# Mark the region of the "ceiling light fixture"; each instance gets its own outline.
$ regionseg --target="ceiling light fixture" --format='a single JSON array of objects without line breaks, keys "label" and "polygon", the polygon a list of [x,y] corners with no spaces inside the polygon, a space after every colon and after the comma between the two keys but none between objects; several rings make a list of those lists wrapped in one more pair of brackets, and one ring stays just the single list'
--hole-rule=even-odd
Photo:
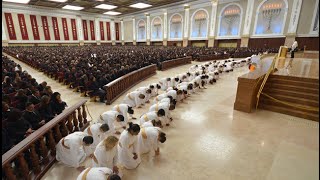
[{"label": "ceiling light fixture", "polygon": [[62,7],[62,9],[75,10],[80,10],[84,9],[84,7],[76,6],[68,5],[64,5],[66,6]]},{"label": "ceiling light fixture", "polygon": [[95,8],[104,9],[110,10],[116,8],[117,8],[117,6],[105,4],[101,4],[96,6],[95,7]]},{"label": "ceiling light fixture", "polygon": [[30,0],[2,0],[5,2],[19,3],[25,4],[29,3]]},{"label": "ceiling light fixture", "polygon": [[120,12],[110,11],[104,13],[102,14],[111,15],[117,15],[122,14]]},{"label": "ceiling light fixture", "polygon": [[142,3],[135,3],[137,4],[130,5],[130,7],[142,9],[145,8],[153,6],[148,4]]}]

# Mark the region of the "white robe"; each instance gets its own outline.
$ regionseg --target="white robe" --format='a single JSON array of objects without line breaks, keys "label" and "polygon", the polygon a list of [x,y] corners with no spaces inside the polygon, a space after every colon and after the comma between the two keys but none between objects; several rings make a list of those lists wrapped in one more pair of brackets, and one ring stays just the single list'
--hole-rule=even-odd
[{"label": "white robe", "polygon": [[171,96],[174,97],[172,98],[176,100],[177,96],[177,91],[175,90],[170,90],[166,92],[167,96]]},{"label": "white robe", "polygon": [[164,93],[159,95],[153,100],[153,104],[154,104],[162,100],[162,99],[167,97],[166,93]]},{"label": "white robe", "polygon": [[141,104],[144,104],[150,99],[151,95],[152,94],[147,94],[147,92],[146,91],[150,88],[146,87],[140,87],[137,89],[135,90],[138,91],[142,94],[146,96],[145,97],[142,102],[144,102]]},{"label": "white robe", "polygon": [[[104,122],[108,124],[109,128],[110,135],[115,133],[116,131],[115,123],[117,122],[116,119],[116,118],[120,113],[118,111],[114,111],[110,110],[112,111],[107,111],[102,114],[101,117]],[[121,125],[119,126],[126,126],[126,124],[123,120],[123,122],[116,123],[119,124]],[[119,128],[118,126],[117,128]]]},{"label": "white robe", "polygon": [[142,104],[144,100],[139,98],[139,95],[142,94],[138,91],[134,91],[129,93],[125,96],[123,103],[126,104],[127,104],[132,107],[138,107]]},{"label": "white robe", "polygon": [[86,180],[105,180],[109,177],[107,176],[113,174],[113,170],[106,167],[95,167],[91,168],[89,167],[84,170],[78,175],[77,180],[81,180],[85,179]]},{"label": "white robe", "polygon": [[[124,121],[126,125],[129,121],[128,116],[128,106],[130,105],[126,104],[117,104],[119,105],[115,105],[112,109],[114,111],[120,112],[118,113],[124,116]],[[133,115],[129,114],[130,117],[133,117],[131,116]]]},{"label": "white robe", "polygon": [[102,132],[100,129],[100,128],[102,124],[100,123],[97,123],[93,124],[86,128],[83,132],[86,133],[90,136],[92,136],[94,140],[92,145],[90,146],[92,149],[91,153],[89,154],[93,153],[97,145],[104,139],[109,135],[109,130],[106,132]]},{"label": "white robe", "polygon": [[[56,157],[57,161],[61,162],[66,165],[70,167],[79,167],[82,162],[86,159],[87,155],[85,151],[85,149],[83,145],[83,138],[89,135],[83,132],[75,132],[73,133],[68,135],[60,140],[59,142],[56,146]],[[65,141],[64,142],[64,143],[61,142]]]},{"label": "white robe", "polygon": [[92,158],[92,167],[107,167],[111,169],[115,166],[117,166],[118,156],[118,152],[117,145],[112,148],[112,149],[108,151],[105,148],[104,143],[105,142],[101,141],[96,148],[94,152],[94,158]]},{"label": "white robe", "polygon": [[157,84],[159,83],[153,83],[148,86],[153,85],[154,87],[155,88],[151,89],[151,97],[154,97],[158,95],[158,91]]},{"label": "white robe", "polygon": [[159,132],[161,129],[157,127],[144,127],[143,129],[142,127],[138,135],[138,145],[140,154],[151,153],[149,154],[152,158],[152,156],[155,156],[155,152],[159,147],[159,143],[158,138]]},{"label": "white robe", "polygon": [[159,83],[161,87],[161,89],[165,91],[169,86],[169,85],[171,81],[167,81],[167,78],[163,78],[161,79],[160,79]]},{"label": "white robe", "polygon": [[[159,121],[160,120],[162,124],[169,124],[170,122],[170,120],[171,116],[169,111],[170,103],[166,102],[160,102],[158,103],[153,105],[149,108],[149,112],[158,112],[159,109],[163,109],[165,112],[165,116],[163,117],[159,117]],[[144,118],[143,116],[142,118]]]},{"label": "white robe", "polygon": [[146,122],[149,121],[154,120],[158,121],[159,119],[158,114],[157,116],[157,111],[151,111],[153,112],[148,112],[144,114],[140,117],[140,125],[141,125]]},{"label": "white robe", "polygon": [[[119,165],[123,166],[128,169],[133,169],[137,167],[140,164],[141,160],[138,150],[138,147],[137,136],[134,136],[130,134],[127,130],[124,130],[121,134],[119,139],[118,148]],[[135,153],[139,156],[138,157],[137,159],[133,159],[134,155],[132,154]]]},{"label": "white robe", "polygon": [[146,127],[154,127],[152,123],[152,121],[149,121],[145,122],[140,126],[141,128]]}]

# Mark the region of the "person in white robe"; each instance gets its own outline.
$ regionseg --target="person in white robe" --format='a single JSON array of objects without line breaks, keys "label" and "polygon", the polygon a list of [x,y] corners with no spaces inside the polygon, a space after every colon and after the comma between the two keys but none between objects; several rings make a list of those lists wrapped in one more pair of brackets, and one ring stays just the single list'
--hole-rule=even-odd
[{"label": "person in white robe", "polygon": [[151,90],[151,97],[154,97],[158,95],[158,90],[162,88],[161,87],[160,84],[156,83],[153,83],[149,85],[149,87]]},{"label": "person in white robe", "polygon": [[128,93],[125,97],[123,101],[124,104],[128,104],[131,107],[136,107],[140,108],[142,103],[144,102],[145,97],[141,92],[137,91],[133,91],[133,92]]},{"label": "person in white robe", "polygon": [[163,91],[167,90],[168,86],[169,88],[171,83],[171,78],[163,78],[159,80],[159,83],[161,87],[161,90],[165,90]]},{"label": "person in white robe", "polygon": [[90,153],[91,155],[94,151],[97,145],[104,139],[109,135],[109,128],[108,124],[104,123],[105,124],[99,123],[95,123],[86,128],[83,132],[88,134],[88,135],[93,137],[94,140],[92,145],[89,147],[91,147],[91,151]]},{"label": "person in white robe", "polygon": [[145,128],[141,128],[140,132],[138,135],[138,145],[140,154],[142,154],[149,153],[149,157],[150,159],[156,155],[160,155],[159,142],[164,143],[166,140],[166,134],[162,132],[160,128],[156,127],[143,127]]},{"label": "person in white robe", "polygon": [[90,154],[86,154],[85,147],[90,147],[94,140],[92,136],[90,136],[86,133],[82,132],[74,132],[61,139],[57,145],[56,146],[56,157],[57,161],[61,162],[69,167],[82,168],[84,167],[79,165],[86,159],[86,157],[92,155]]},{"label": "person in white robe", "polygon": [[121,180],[121,177],[113,172],[113,170],[106,167],[89,167],[85,169],[78,175],[77,180]]},{"label": "person in white robe", "polygon": [[148,112],[144,114],[140,117],[140,125],[141,125],[146,122],[152,120],[157,120],[155,121],[161,120],[160,118],[165,116],[166,114],[165,115],[165,110],[161,109],[157,110],[159,111],[154,111]]},{"label": "person in white robe", "polygon": [[126,125],[129,122],[128,115],[132,118],[130,119],[135,119],[137,118],[133,117],[134,111],[128,104],[117,104],[119,105],[115,105],[112,109],[114,111],[116,111],[120,113],[120,114],[124,116],[124,121]]},{"label": "person in white robe", "polygon": [[163,127],[161,122],[159,119],[158,121],[154,119],[153,120],[145,122],[140,126],[143,127],[157,127],[162,128]]},{"label": "person in white robe", "polygon": [[146,103],[148,103],[150,98],[151,98],[151,89],[150,89],[147,87],[140,87],[137,89],[135,90],[138,91],[144,95],[145,97],[142,104],[143,105]]},{"label": "person in white robe", "polygon": [[138,149],[137,135],[138,135],[140,131],[140,127],[138,124],[134,124],[131,122],[129,122],[129,128],[123,131],[120,136],[118,146],[118,163],[119,165],[124,167],[127,169],[133,169],[137,167],[141,162],[141,160]]},{"label": "person in white robe", "polygon": [[124,130],[126,127],[126,123],[124,121],[124,116],[122,115],[117,111],[110,110],[105,112],[101,115],[100,116],[100,120],[104,122],[105,123],[107,123],[109,127],[110,135],[114,134],[120,134],[120,132],[121,131],[115,130],[119,128],[117,128],[115,127],[115,123],[120,124],[120,125]]},{"label": "person in white robe", "polygon": [[[174,103],[162,102],[161,101],[158,103],[153,105],[149,108],[149,112],[157,112],[161,109],[165,110],[164,111],[165,116],[164,114],[164,116],[158,116],[159,120],[163,123],[161,124],[166,124],[166,126],[169,126],[170,125],[170,121],[172,121],[173,120],[171,115],[169,111],[175,109],[175,105],[172,104]],[[141,120],[143,121],[145,119]],[[141,117],[143,118],[145,117]],[[140,123],[142,124],[144,123]]]},{"label": "person in white robe", "polygon": [[167,90],[166,95],[169,96],[171,96],[175,101],[177,98],[177,91],[173,89],[171,90]]},{"label": "person in white robe", "polygon": [[111,169],[118,174],[120,174],[122,173],[119,173],[118,160],[118,151],[117,147],[119,139],[117,137],[113,136],[110,136],[108,137],[99,143],[94,152],[92,159],[92,167],[107,167]]}]

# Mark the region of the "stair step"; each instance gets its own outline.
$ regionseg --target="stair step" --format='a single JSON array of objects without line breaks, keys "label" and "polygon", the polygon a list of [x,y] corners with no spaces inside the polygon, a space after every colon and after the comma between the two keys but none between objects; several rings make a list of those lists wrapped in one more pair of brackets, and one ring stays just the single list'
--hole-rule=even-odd
[{"label": "stair step", "polygon": [[314,100],[319,100],[319,94],[311,93],[302,92],[298,91],[294,91],[281,89],[271,88],[264,88],[263,91],[264,92],[270,95],[276,94],[285,95],[296,97],[307,99]]},{"label": "stair step", "polygon": [[281,84],[290,85],[306,87],[317,89],[319,89],[319,83],[309,82],[299,81],[295,80],[281,79],[271,78],[267,80],[267,84],[268,83],[276,85]]},{"label": "stair step", "polygon": [[303,92],[315,94],[319,94],[319,89],[312,88],[306,87],[297,86],[284,84],[272,84],[267,82],[265,85],[265,88],[274,88],[278,89],[287,90]]},{"label": "stair step", "polygon": [[319,122],[319,114],[314,114],[301,111],[295,110],[290,108],[274,106],[273,105],[259,104],[259,108],[271,111],[276,112],[293,116],[298,117],[315,121]]},{"label": "stair step", "polygon": [[[272,96],[272,97],[277,99],[283,101],[287,102],[292,103],[303,105],[311,106],[315,107],[319,107],[319,101],[317,100],[312,100],[301,98],[291,96],[276,94],[274,94],[270,96]],[[269,93],[268,95],[270,95]],[[263,94],[262,96],[264,96]]]},{"label": "stair step", "polygon": [[[304,109],[297,107],[290,106],[273,100],[269,98],[262,95],[260,98],[259,103],[259,104],[270,105],[279,107],[283,107],[288,108],[299,111],[307,112],[313,114],[318,114],[318,112],[316,111]],[[308,106],[304,106],[307,107],[312,108],[316,108],[318,107]],[[300,104],[292,103],[290,104],[294,104],[298,105]]]},{"label": "stair step", "polygon": [[290,80],[301,81],[306,82],[319,83],[319,79],[307,78],[302,77],[290,76],[276,75],[271,74],[268,78],[273,79],[283,79]]}]

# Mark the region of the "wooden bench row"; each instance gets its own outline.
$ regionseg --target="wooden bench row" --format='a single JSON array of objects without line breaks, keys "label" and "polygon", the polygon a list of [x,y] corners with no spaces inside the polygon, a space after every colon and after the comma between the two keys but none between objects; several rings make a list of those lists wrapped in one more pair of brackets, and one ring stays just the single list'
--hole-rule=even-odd
[{"label": "wooden bench row", "polygon": [[179,58],[167,61],[161,62],[159,69],[160,70],[166,70],[177,66],[191,63],[192,59],[192,57],[190,56],[187,57]]},{"label": "wooden bench row", "polygon": [[211,55],[200,55],[199,59],[197,60],[201,62],[202,61],[218,60],[225,59],[229,58],[229,54],[223,54],[219,55],[213,54],[209,54]]},{"label": "wooden bench row", "polygon": [[60,114],[40,128],[31,134],[4,154],[2,156],[2,175],[3,179],[12,180],[22,179],[29,180],[39,180],[48,170],[56,161],[55,157],[56,153],[56,145],[60,140],[62,138],[73,132],[78,131],[82,131],[89,126],[90,121],[87,121],[87,112],[85,108],[85,104],[87,100],[82,100],[77,103],[71,107],[66,109]]}]

